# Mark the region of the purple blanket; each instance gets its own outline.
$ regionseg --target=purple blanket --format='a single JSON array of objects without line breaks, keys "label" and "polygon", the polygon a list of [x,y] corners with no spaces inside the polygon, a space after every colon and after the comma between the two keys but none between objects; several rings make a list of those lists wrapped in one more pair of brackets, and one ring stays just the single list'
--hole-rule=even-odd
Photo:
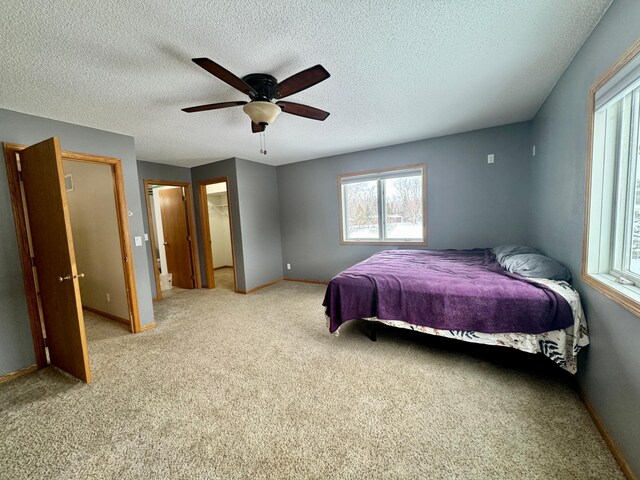
[{"label": "purple blanket", "polygon": [[335,332],[345,321],[368,317],[401,321],[442,330],[458,330],[491,333],[517,332],[534,334],[566,328],[573,324],[572,309],[565,299],[550,289],[504,270],[497,262],[489,249],[469,250],[392,250],[380,252],[344,271],[332,279],[328,286],[323,304],[330,319],[330,332]]}]

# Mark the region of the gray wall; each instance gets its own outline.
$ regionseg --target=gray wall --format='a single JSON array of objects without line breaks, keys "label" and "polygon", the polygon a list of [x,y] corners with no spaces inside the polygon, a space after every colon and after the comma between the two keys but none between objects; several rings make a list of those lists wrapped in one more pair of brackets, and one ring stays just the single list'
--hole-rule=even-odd
[{"label": "gray wall", "polygon": [[[189,168],[142,161],[138,161],[137,166],[140,194],[140,199],[143,212],[143,224],[145,233],[149,234],[150,231],[148,217],[146,209],[146,193],[144,190],[144,180],[158,180],[181,182],[191,182],[191,173]],[[153,297],[155,297],[156,287],[155,276],[153,268],[153,258],[150,241],[145,241],[145,247],[147,256],[148,270]]]},{"label": "gray wall", "polygon": [[229,183],[229,194],[230,200],[229,211],[232,219],[233,233],[233,239],[237,284],[238,290],[246,290],[245,269],[245,263],[243,254],[242,243],[243,234],[240,221],[240,215],[238,193],[238,182],[236,168],[236,158],[231,158],[226,160],[216,162],[192,168],[191,171],[191,179],[195,198],[194,203],[198,236],[199,259],[203,285],[206,284],[206,275],[204,263],[204,254],[205,248],[202,242],[202,226],[200,220],[200,208],[198,194],[198,184],[200,181],[222,177],[228,177]]},{"label": "gray wall", "polygon": [[585,174],[587,142],[587,100],[589,87],[606,70],[637,40],[640,33],[640,3],[636,0],[615,0],[563,75],[534,119],[532,128],[533,138],[537,151],[531,165],[532,195],[532,241],[550,255],[566,263],[572,270],[577,288],[581,293],[590,329],[592,343],[582,359],[578,378],[581,385],[602,420],[624,453],[635,472],[640,473],[640,364],[640,319],[580,281],[585,207]]},{"label": "gray wall", "polygon": [[[340,245],[338,191],[338,174],[422,163],[427,165],[427,223],[428,249],[488,247],[498,244],[526,242],[528,231],[528,182],[530,155],[530,123],[520,123],[511,125],[319,159],[281,166],[277,168],[284,264],[290,263],[293,269],[284,271],[285,277],[312,280],[328,280],[342,270],[387,247],[352,245]],[[495,154],[495,164],[487,164],[487,156],[490,152]]]},{"label": "gray wall", "polygon": [[280,216],[279,210],[277,176],[275,167],[241,159],[236,159],[241,228],[242,232],[242,245],[244,260],[246,291],[273,281],[282,278],[282,250]]},{"label": "gray wall", "polygon": [[[0,108],[0,141],[4,142],[30,145],[54,136],[59,137],[63,149],[121,158],[128,208],[133,214],[129,219],[132,244],[134,235],[143,235],[143,218],[141,206],[133,138],[112,133],[6,110]],[[0,375],[20,369],[35,362],[18,251],[5,168],[0,169],[0,251],[2,255],[2,267],[0,271]],[[143,247],[132,247],[138,297],[142,326],[154,321],[146,253]]]},{"label": "gray wall", "polygon": [[[227,176],[229,180],[229,189],[231,204],[229,208],[232,217],[237,283],[238,290],[246,291],[282,277],[282,257],[278,203],[276,167],[241,159],[234,158],[191,168],[191,179],[194,187],[197,230],[201,233],[199,202],[197,198],[198,181]],[[200,255],[201,272],[205,283],[204,256]],[[198,237],[199,252],[203,252],[202,235]]]}]

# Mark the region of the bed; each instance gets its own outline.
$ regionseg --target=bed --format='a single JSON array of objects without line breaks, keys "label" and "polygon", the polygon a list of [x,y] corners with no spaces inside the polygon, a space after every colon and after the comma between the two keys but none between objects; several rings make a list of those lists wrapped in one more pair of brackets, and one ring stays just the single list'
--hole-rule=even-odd
[{"label": "bed", "polygon": [[542,353],[568,372],[577,373],[577,352],[589,343],[587,327],[578,293],[565,281],[524,277],[507,271],[498,262],[490,249],[467,250],[391,250],[380,252],[337,275],[328,284],[323,304],[330,332],[338,336],[341,325],[351,320],[360,319],[469,342],[509,347],[531,353]]}]

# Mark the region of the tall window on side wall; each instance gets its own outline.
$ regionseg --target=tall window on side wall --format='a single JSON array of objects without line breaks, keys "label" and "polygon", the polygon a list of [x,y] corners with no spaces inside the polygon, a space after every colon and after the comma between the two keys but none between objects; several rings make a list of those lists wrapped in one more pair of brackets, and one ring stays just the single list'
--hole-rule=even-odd
[{"label": "tall window on side wall", "polygon": [[624,57],[626,58],[608,71],[590,90],[591,139],[589,167],[587,173],[587,189],[588,199],[583,271],[583,280],[636,313],[640,313],[640,106],[640,43]]},{"label": "tall window on side wall", "polygon": [[341,211],[341,239],[343,244],[380,244],[403,245],[426,245],[426,220],[425,216],[426,180],[425,164],[414,166],[368,172],[350,173],[339,176]]}]

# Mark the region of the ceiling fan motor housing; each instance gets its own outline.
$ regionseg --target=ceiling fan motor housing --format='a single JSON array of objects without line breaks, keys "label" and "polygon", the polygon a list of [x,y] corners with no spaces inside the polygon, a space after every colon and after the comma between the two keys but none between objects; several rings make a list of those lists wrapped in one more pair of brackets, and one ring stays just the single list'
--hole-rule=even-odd
[{"label": "ceiling fan motor housing", "polygon": [[252,101],[270,101],[275,95],[278,82],[276,78],[270,75],[261,73],[255,73],[244,76],[242,80],[252,87],[257,93],[257,95],[251,96]]},{"label": "ceiling fan motor housing", "polygon": [[254,89],[257,95],[250,95],[251,101],[242,108],[251,119],[253,123],[264,126],[271,124],[280,112],[281,108],[270,101],[275,95],[278,82],[276,78],[268,74],[254,73],[243,77],[242,80]]}]

